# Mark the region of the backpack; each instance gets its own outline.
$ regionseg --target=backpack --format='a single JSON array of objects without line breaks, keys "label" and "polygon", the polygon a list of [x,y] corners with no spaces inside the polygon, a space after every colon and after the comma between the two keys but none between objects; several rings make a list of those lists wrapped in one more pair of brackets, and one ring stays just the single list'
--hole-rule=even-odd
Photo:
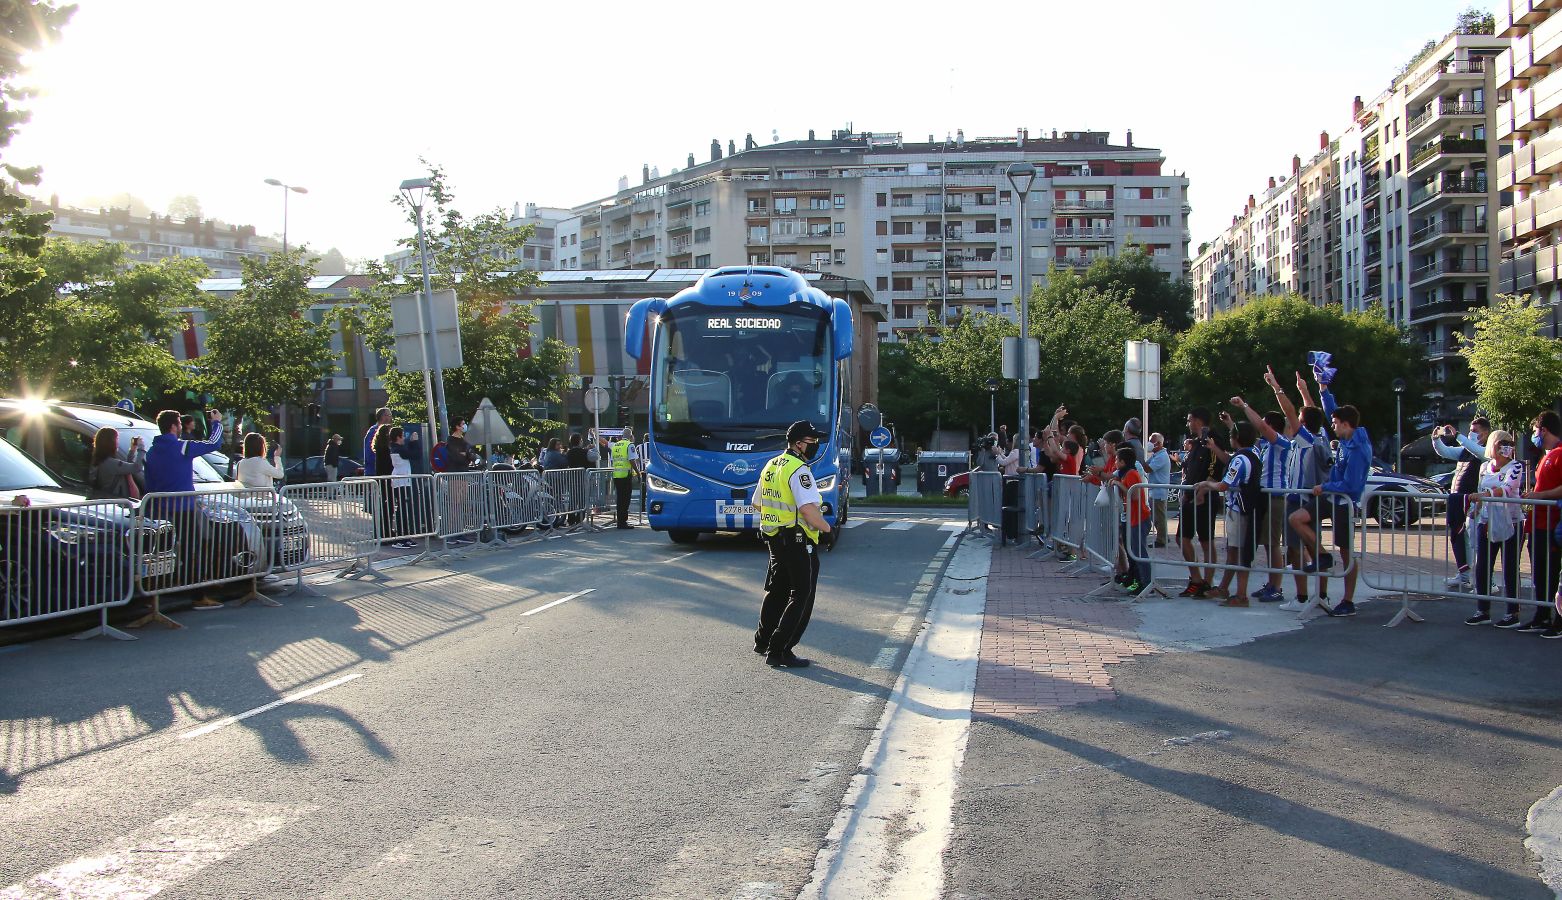
[{"label": "backpack", "polygon": [[1262,490],[1262,466],[1256,455],[1249,449],[1245,449],[1236,454],[1247,459],[1250,469],[1247,478],[1239,487],[1243,507],[1247,514],[1252,515],[1267,512],[1268,496]]}]

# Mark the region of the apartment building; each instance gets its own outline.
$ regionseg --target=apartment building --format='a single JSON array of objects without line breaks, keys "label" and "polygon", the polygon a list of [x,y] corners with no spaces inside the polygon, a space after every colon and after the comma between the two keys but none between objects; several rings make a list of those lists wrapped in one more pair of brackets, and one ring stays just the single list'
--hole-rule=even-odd
[{"label": "apartment building", "polygon": [[192,217],[178,220],[153,213],[146,216],[134,216],[125,208],[86,210],[62,206],[56,196],[46,204],[36,201],[32,204],[34,211],[52,211],[51,236],[84,242],[118,242],[125,246],[126,263],[147,263],[174,257],[199,258],[211,269],[214,278],[239,277],[243,258],[265,259],[281,250],[280,242],[257,234],[253,225],[234,225],[211,219]]},{"label": "apartment building", "polygon": [[[574,233],[559,233],[560,226],[575,220],[570,210],[547,207],[528,202],[523,208],[517,203],[506,224],[511,230],[529,226],[534,230],[522,247],[512,252],[511,257],[518,268],[539,271],[578,267],[563,265],[570,255],[578,254],[578,227]],[[386,263],[402,273],[416,266],[417,250],[404,248],[385,256]]]},{"label": "apartment building", "polygon": [[[713,140],[708,161],[661,176],[644,167],[640,185],[574,208],[572,217],[557,224],[555,236],[570,243],[554,247],[561,268],[600,269],[703,268],[735,264],[774,264],[862,280],[892,311],[879,336],[890,340],[977,309],[1013,314],[1022,253],[1033,283],[1043,283],[1050,268],[1079,269],[1135,243],[1146,248],[1169,277],[1187,277],[1188,178],[1165,172],[1161,150],[1135,145],[1131,132],[1117,145],[1102,131],[966,139],[962,131],[945,141],[908,142],[902,134],[842,130],[829,136],[760,146],[748,137],[742,150]],[[1023,223],[1005,170],[1022,159],[1039,169],[1026,202]]]},{"label": "apartment building", "polygon": [[[1430,360],[1429,379],[1442,384],[1460,364],[1456,343],[1470,309],[1489,303],[1494,290],[1498,241],[1487,214],[1498,206],[1499,185],[1487,174],[1498,166],[1500,137],[1493,140],[1494,59],[1508,45],[1504,39],[1475,26],[1452,31],[1413,60],[1383,93],[1369,101],[1354,98],[1349,126],[1333,140],[1323,133],[1318,153],[1306,166],[1293,157],[1294,189],[1274,179],[1262,202],[1252,198],[1233,224],[1196,259],[1195,311],[1206,317],[1266,293],[1295,292],[1318,304],[1339,303],[1351,311],[1376,309],[1425,344]],[[1268,217],[1290,217],[1290,267],[1269,241],[1285,234]],[[1230,270],[1235,281],[1228,289],[1220,273]]]},{"label": "apartment building", "polygon": [[1497,140],[1511,143],[1511,152],[1499,159],[1496,182],[1504,200],[1497,219],[1501,253],[1497,290],[1507,294],[1528,294],[1552,307],[1551,337],[1559,337],[1556,307],[1562,299],[1562,272],[1557,268],[1559,236],[1562,232],[1562,186],[1558,180],[1562,165],[1562,73],[1562,3],[1557,0],[1511,0],[1497,4],[1497,29],[1510,45],[1495,61],[1498,104],[1494,131]]}]

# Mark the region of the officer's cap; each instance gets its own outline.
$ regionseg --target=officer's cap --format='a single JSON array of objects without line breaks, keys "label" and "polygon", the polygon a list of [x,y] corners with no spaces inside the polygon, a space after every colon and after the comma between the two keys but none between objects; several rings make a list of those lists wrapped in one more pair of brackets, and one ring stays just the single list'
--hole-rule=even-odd
[{"label": "officer's cap", "polygon": [[788,444],[813,438],[821,440],[828,438],[828,434],[818,430],[809,422],[805,420],[800,420],[791,424],[787,429],[785,438]]}]

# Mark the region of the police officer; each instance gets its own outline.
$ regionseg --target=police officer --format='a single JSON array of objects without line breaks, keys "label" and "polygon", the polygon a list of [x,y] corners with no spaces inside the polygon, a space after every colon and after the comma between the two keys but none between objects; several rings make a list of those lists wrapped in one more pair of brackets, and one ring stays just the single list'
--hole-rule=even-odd
[{"label": "police officer", "polygon": [[629,508],[632,496],[633,474],[633,461],[637,454],[633,446],[633,432],[626,427],[618,440],[612,442],[609,447],[616,498],[617,528],[628,529],[632,527],[628,522]]},{"label": "police officer", "polygon": [[752,502],[761,509],[761,532],[770,553],[759,625],[755,635],[755,652],[766,654],[766,663],[772,667],[801,668],[810,663],[793,652],[810,620],[819,568],[818,545],[821,534],[832,530],[820,511],[821,498],[808,465],[825,435],[806,421],[796,421],[786,431],[787,451],[768,462],[763,470]]}]

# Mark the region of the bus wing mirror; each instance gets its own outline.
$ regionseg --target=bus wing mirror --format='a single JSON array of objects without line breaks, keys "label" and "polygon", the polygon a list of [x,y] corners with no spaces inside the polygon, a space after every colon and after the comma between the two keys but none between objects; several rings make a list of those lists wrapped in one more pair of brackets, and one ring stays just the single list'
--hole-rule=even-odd
[{"label": "bus wing mirror", "polygon": [[833,299],[832,320],[832,328],[834,339],[833,351],[835,360],[843,360],[851,356],[854,348],[853,315],[850,303],[844,299]]},{"label": "bus wing mirror", "polygon": [[645,298],[634,303],[627,315],[624,334],[625,350],[628,355],[639,360],[646,351],[646,339],[649,333],[648,323],[653,324],[666,309],[667,303],[666,298]]}]

